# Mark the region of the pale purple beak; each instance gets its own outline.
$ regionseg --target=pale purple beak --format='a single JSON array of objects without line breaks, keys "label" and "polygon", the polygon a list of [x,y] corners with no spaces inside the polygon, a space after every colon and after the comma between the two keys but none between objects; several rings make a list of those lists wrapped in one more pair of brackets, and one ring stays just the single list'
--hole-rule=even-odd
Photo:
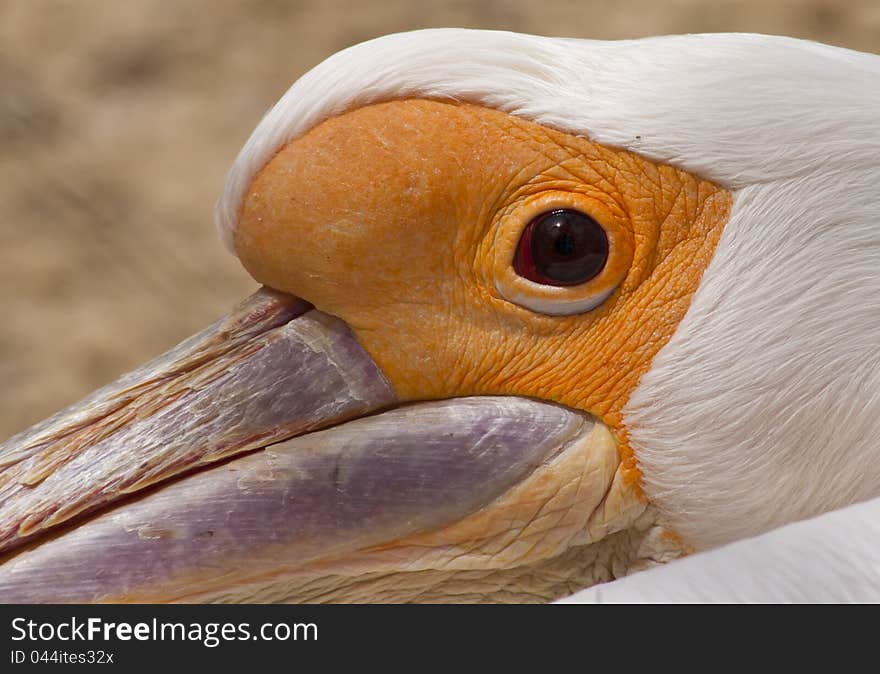
[{"label": "pale purple beak", "polygon": [[380,370],[343,323],[290,296],[263,289],[208,329],[67,410],[0,445],[0,602],[184,601],[207,596],[234,598],[236,587],[282,582],[295,569],[453,523],[491,502],[592,429],[591,418],[560,406],[518,398],[468,398],[401,405]]}]

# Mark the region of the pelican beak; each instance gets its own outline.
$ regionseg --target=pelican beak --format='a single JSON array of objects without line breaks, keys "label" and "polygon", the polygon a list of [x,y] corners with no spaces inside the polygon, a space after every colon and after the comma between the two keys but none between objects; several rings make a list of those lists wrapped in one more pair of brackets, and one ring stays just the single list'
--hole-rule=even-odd
[{"label": "pelican beak", "polygon": [[389,383],[344,323],[291,296],[262,289],[208,329],[68,409],[0,445],[0,598],[6,602],[76,602],[339,599],[340,582],[328,579],[384,572],[414,563],[412,557],[402,558],[400,540],[459,526],[443,543],[476,535],[462,530],[489,526],[478,514],[546,467],[573,453],[590,456],[597,483],[591,513],[609,492],[617,464],[614,443],[606,429],[582,412],[522,398],[468,398],[400,405]]}]

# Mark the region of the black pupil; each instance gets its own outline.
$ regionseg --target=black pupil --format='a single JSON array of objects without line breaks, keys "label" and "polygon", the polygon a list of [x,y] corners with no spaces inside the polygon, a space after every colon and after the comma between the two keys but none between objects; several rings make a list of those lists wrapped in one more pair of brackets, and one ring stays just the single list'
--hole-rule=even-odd
[{"label": "black pupil", "polygon": [[605,265],[608,255],[608,240],[605,231],[593,218],[579,211],[563,209],[549,212],[538,217],[530,225],[530,255],[533,266],[532,270],[525,269],[524,275],[542,283],[556,285],[576,285],[587,281],[598,275]]},{"label": "black pupil", "polygon": [[576,244],[573,236],[569,233],[564,233],[557,238],[554,244],[557,253],[563,256],[569,256],[575,252],[576,248]]}]

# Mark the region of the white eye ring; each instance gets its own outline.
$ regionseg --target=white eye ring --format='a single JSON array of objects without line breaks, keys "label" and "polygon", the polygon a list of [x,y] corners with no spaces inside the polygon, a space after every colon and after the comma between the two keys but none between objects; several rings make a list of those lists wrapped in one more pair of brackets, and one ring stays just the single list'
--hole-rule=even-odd
[{"label": "white eye ring", "polygon": [[[563,316],[574,315],[590,311],[603,303],[614,291],[617,287],[611,287],[595,295],[577,298],[565,297],[567,288],[560,288],[562,297],[549,297],[543,294],[529,293],[524,292],[517,288],[503,288],[496,279],[495,289],[504,299],[537,313],[553,316]],[[543,289],[547,287],[524,279],[527,283],[531,283],[538,289]]]},{"label": "white eye ring", "polygon": [[[533,195],[501,218],[495,232],[492,271],[495,290],[501,298],[536,313],[552,316],[567,316],[585,313],[598,307],[610,297],[626,276],[632,263],[633,251],[632,235],[628,228],[623,226],[624,215],[614,213],[602,200],[581,193],[553,191]],[[608,239],[608,257],[605,265],[598,275],[581,284],[572,286],[555,286],[538,283],[519,275],[514,268],[514,259],[523,232],[532,220],[542,214],[556,209],[573,209],[587,214],[603,227]]]}]

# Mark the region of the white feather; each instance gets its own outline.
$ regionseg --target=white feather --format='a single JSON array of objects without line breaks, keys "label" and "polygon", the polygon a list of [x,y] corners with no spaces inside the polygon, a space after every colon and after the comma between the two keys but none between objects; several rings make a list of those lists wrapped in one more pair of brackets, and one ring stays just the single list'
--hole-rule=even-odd
[{"label": "white feather", "polygon": [[414,96],[475,102],[690,170],[734,191],[732,215],[685,318],[640,383],[623,412],[648,495],[663,513],[666,523],[699,548],[761,533],[778,525],[880,495],[880,263],[880,57],[789,38],[742,34],[673,36],[614,42],[548,38],[501,32],[442,29],[392,35],[352,47],[329,58],[297,81],[260,123],[234,163],[216,211],[219,229],[230,250],[240,204],[252,179],[278,149],[328,117],[374,102]]},{"label": "white feather", "polygon": [[[258,125],[232,165],[216,211],[218,227],[229,248],[240,204],[253,177],[281,147],[327,118],[375,102],[413,96],[474,102],[509,112],[564,131],[583,135],[694,171],[732,188],[791,176],[822,167],[831,155],[860,162],[867,154],[865,140],[877,140],[878,57],[792,38],[747,34],[712,34],[656,37],[636,40],[602,41],[541,37],[507,32],[458,29],[429,29],[385,36],[350,47],[330,57],[297,80]],[[841,140],[839,112],[847,113],[850,132]]]},{"label": "white feather", "polygon": [[736,542],[714,550],[698,554],[609,583],[594,586],[568,597],[560,603],[683,602],[878,602],[880,596],[880,500],[873,500],[805,521],[792,524],[754,538]]}]

